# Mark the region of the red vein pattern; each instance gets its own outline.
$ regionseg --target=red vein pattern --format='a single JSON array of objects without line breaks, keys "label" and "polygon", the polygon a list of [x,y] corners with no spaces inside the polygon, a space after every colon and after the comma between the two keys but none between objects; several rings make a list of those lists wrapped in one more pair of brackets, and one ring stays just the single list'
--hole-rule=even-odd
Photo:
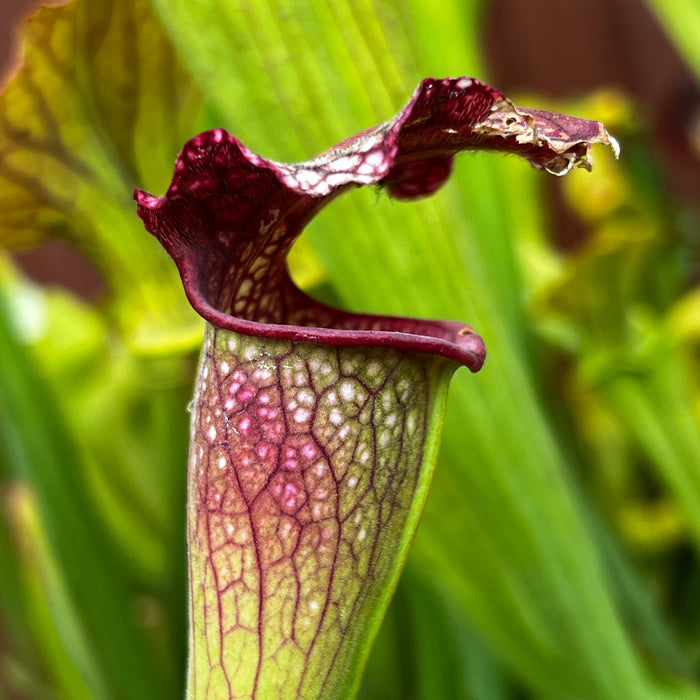
[{"label": "red vein pattern", "polygon": [[193,410],[189,471],[188,526],[192,624],[189,695],[198,698],[348,697],[358,676],[346,670],[361,667],[414,533],[432,471],[448,378],[460,363],[477,372],[486,358],[482,339],[462,323],[352,314],[320,304],[295,287],[286,269],[286,254],[309,220],[332,199],[353,185],[382,185],[393,198],[412,199],[433,194],[449,177],[455,153],[476,148],[519,153],[537,168],[561,175],[577,164],[588,168],[588,146],[595,141],[617,146],[599,123],[517,108],[499,92],[475,79],[424,80],[405,108],[395,118],[352,137],[307,162],[291,165],[263,159],[220,128],[189,140],[179,156],[172,182],[164,198],[137,190],[138,214],[175,260],[192,306],[208,321]]},{"label": "red vein pattern", "polygon": [[397,558],[402,561],[413,528],[406,528],[416,490],[431,477],[434,453],[425,454],[426,437],[440,419],[443,388],[456,365],[446,360],[387,348],[351,347],[335,348],[282,340],[257,339],[208,326],[194,406],[189,476],[189,536],[193,619],[189,686],[197,698],[343,697],[344,669],[356,662],[359,640],[366,636],[376,600],[395,584]]},{"label": "red vein pattern", "polygon": [[348,313],[319,304],[297,289],[287,274],[286,256],[304,227],[327,203],[353,185],[383,185],[391,196],[404,200],[431,195],[450,174],[454,155],[462,149],[504,150],[524,156],[534,167],[562,174],[576,164],[588,167],[587,153],[591,142],[615,144],[601,124],[533,110],[517,109],[498,91],[475,79],[464,78],[423,81],[405,108],[392,119],[352,137],[307,162],[289,165],[261,158],[221,128],[206,132],[187,142],[178,159],[172,182],[164,198],[137,189],[138,211],[147,229],[159,239],[178,265],[191,304],[206,319],[219,327],[262,337],[297,339],[335,345],[379,345],[439,354],[477,371],[486,356],[482,340],[465,324],[441,321],[419,321]]}]

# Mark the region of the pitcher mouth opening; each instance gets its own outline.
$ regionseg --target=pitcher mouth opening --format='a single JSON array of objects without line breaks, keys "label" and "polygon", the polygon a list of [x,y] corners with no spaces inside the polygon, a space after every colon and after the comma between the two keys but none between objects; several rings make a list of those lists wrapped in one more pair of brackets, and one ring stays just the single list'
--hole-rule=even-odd
[{"label": "pitcher mouth opening", "polygon": [[177,160],[172,182],[163,198],[136,190],[137,209],[148,231],[156,236],[176,262],[189,300],[197,312],[215,326],[248,335],[335,345],[374,345],[439,355],[478,371],[486,360],[483,339],[469,326],[462,323],[349,313],[318,303],[296,287],[287,272],[286,256],[307,223],[329,202],[351,186],[381,185],[391,197],[407,200],[430,196],[449,178],[455,154],[462,150],[486,149],[521,154],[532,166],[561,176],[575,165],[589,169],[588,149],[593,142],[608,144],[617,153],[617,144],[600,123],[516,107],[499,92],[474,78],[424,79],[405,108],[392,119],[349,138],[304,163],[286,164],[262,158],[221,128],[202,133],[186,143]]}]

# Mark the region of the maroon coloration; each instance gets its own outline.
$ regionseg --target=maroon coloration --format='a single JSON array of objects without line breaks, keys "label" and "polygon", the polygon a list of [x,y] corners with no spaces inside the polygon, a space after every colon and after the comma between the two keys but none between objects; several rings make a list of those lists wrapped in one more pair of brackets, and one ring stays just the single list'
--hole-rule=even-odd
[{"label": "maroon coloration", "polygon": [[454,362],[384,347],[340,347],[248,337],[208,325],[192,409],[189,480],[188,531],[191,597],[191,697],[249,697],[272,698],[348,697],[340,691],[347,671],[358,663],[358,648],[368,633],[369,618],[406,555],[400,544],[413,535],[409,515],[432,472],[431,448],[425,446],[441,417],[441,392],[455,368]]},{"label": "maroon coloration", "polygon": [[312,300],[292,283],[286,268],[286,255],[308,221],[334,197],[353,185],[382,184],[395,199],[412,199],[433,194],[449,176],[456,151],[477,148],[513,152],[525,156],[534,167],[563,175],[575,162],[585,166],[589,141],[606,141],[607,135],[600,124],[532,110],[517,110],[500,92],[476,80],[464,78],[423,81],[406,107],[393,119],[350,138],[307,162],[290,165],[263,159],[221,128],[201,134],[186,144],[178,159],[173,180],[165,196],[159,198],[137,189],[138,211],[147,229],[159,239],[178,265],[188,297],[196,310],[215,326],[249,335],[339,345],[376,345],[432,353],[447,357],[477,372],[486,357],[482,339],[469,327],[458,323],[354,314],[334,309]]}]

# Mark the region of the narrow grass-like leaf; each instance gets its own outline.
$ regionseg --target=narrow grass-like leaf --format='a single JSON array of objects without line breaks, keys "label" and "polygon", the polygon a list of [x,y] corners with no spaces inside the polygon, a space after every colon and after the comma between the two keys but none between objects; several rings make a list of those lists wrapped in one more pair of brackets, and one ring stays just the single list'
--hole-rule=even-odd
[{"label": "narrow grass-like leaf", "polygon": [[37,373],[30,354],[19,343],[3,302],[0,329],[0,404],[3,441],[9,449],[7,463],[11,464],[17,475],[29,481],[35,491],[38,505],[56,558],[60,562],[72,604],[78,606],[86,640],[85,646],[93,651],[99,667],[92,673],[103,678],[115,698],[153,698],[163,691],[151,660],[152,656],[137,625],[132,601],[124,587],[124,581],[112,575],[116,565],[113,546],[107,539],[93,510],[93,502],[80,476],[80,455],[67,431],[48,388]]},{"label": "narrow grass-like leaf", "polygon": [[26,679],[13,691],[20,694],[26,693],[38,699],[46,695],[49,687],[78,700],[88,700],[92,697],[109,697],[93,652],[85,646],[85,636],[80,629],[81,625],[76,608],[68,598],[64,580],[56,566],[38,513],[33,495],[18,479],[8,490],[5,496],[7,514],[12,523],[21,559],[15,573],[22,582],[21,610],[24,616],[25,630],[32,635],[41,672],[19,664]]},{"label": "narrow grass-like leaf", "polygon": [[639,374],[633,373],[603,378],[600,389],[630,431],[647,452],[666,481],[682,509],[696,546],[700,548],[700,428],[694,414],[694,401],[686,379],[687,374],[671,339],[657,337],[654,350],[647,369]]},{"label": "narrow grass-like leaf", "polygon": [[467,621],[461,609],[429,572],[420,572],[410,565],[403,574],[373,649],[359,695],[360,700],[403,700],[407,698],[451,698],[463,700],[503,700],[511,695],[511,680],[495,660],[491,652]]},{"label": "narrow grass-like leaf", "polygon": [[700,35],[700,8],[694,0],[677,0],[671,4],[662,0],[646,0],[647,4],[656,15],[668,32],[674,43],[683,53],[690,66],[695,72],[696,76],[700,79],[700,47],[696,38]]},{"label": "narrow grass-like leaf", "polygon": [[26,617],[25,575],[21,559],[15,545],[15,534],[11,529],[12,522],[9,516],[9,490],[10,476],[6,467],[8,448],[0,442],[0,496],[3,508],[0,514],[0,569],[3,575],[3,586],[0,598],[0,618],[4,637],[7,641],[0,656],[0,691],[13,691],[13,680],[10,668],[14,665],[19,666],[38,681],[45,677],[45,670],[42,666],[34,641],[28,628]]}]

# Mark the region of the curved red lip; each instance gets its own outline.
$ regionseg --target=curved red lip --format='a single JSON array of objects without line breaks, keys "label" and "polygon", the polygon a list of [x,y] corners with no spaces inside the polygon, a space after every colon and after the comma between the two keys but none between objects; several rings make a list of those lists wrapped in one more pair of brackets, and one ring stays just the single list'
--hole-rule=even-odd
[{"label": "curved red lip", "polygon": [[216,326],[250,335],[337,345],[379,345],[440,355],[478,371],[486,358],[483,340],[469,327],[459,323],[356,314],[328,307],[310,298],[293,284],[286,269],[286,255],[306,224],[330,201],[351,186],[381,184],[393,198],[412,199],[432,195],[449,177],[454,155],[460,150],[482,148],[519,153],[534,166],[559,173],[577,163],[584,166],[590,142],[614,143],[599,123],[530,110],[518,110],[498,91],[475,79],[462,78],[423,81],[405,108],[391,120],[357,134],[308,161],[295,164],[278,163],[258,156],[222,128],[205,132],[188,141],[179,155],[170,187],[162,198],[137,189],[138,212],[147,230],[157,237],[177,264],[190,302],[204,318]]}]

